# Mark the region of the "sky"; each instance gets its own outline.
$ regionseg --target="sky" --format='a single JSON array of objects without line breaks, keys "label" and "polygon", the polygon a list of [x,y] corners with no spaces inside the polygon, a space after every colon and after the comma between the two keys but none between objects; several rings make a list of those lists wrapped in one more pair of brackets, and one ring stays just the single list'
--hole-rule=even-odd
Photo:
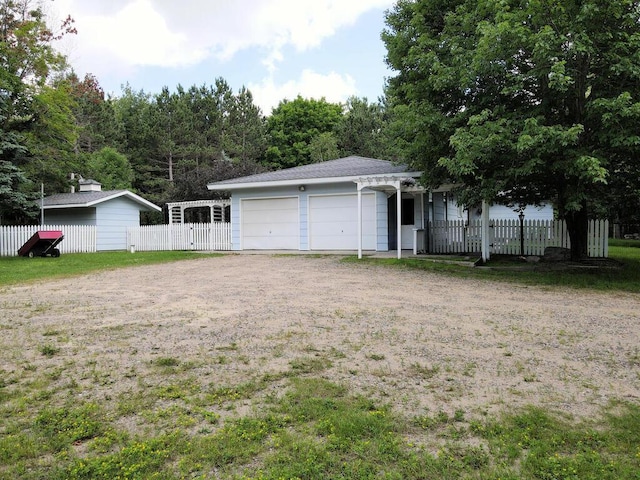
[{"label": "sky", "polygon": [[393,7],[395,0],[69,0],[56,0],[48,6],[52,22],[58,22],[70,15],[75,21],[78,34],[65,37],[57,47],[66,57],[76,73],[82,78],[87,72],[95,76],[106,93],[118,96],[126,83],[134,90],[154,94],[166,86],[173,92],[179,84],[183,87],[213,85],[216,78],[223,77],[236,94],[243,85],[253,93],[254,101],[266,115],[284,99],[292,100],[299,96],[339,103],[351,96],[365,97],[373,103],[383,94],[385,79],[394,74],[385,65],[386,48],[379,36],[384,28],[384,12]]}]

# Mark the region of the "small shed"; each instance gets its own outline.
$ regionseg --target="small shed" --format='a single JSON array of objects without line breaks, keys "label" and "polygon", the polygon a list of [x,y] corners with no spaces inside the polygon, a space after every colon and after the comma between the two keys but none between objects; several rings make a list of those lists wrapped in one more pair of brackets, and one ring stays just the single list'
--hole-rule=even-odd
[{"label": "small shed", "polygon": [[127,250],[127,228],[140,226],[140,212],[147,211],[161,211],[160,207],[127,190],[116,190],[102,191],[100,183],[90,179],[79,181],[79,191],[75,192],[51,195],[44,198],[43,203],[44,225],[79,225],[96,226],[96,247],[97,251],[122,250]]}]

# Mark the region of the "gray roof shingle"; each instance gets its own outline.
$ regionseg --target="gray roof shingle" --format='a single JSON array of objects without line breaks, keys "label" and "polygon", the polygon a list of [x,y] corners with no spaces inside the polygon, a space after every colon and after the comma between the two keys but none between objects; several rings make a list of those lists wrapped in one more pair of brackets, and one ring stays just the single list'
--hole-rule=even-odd
[{"label": "gray roof shingle", "polygon": [[355,156],[350,156],[344,158],[290,168],[211,183],[207,186],[211,189],[218,189],[227,185],[284,181],[305,180],[326,178],[351,177],[404,173],[408,171],[406,165],[397,165],[389,161]]},{"label": "gray roof shingle", "polygon": [[55,209],[69,207],[86,207],[95,205],[114,198],[125,197],[133,201],[141,206],[143,210],[153,211],[154,210],[161,211],[161,208],[141,197],[127,190],[109,190],[107,191],[97,191],[69,193],[53,194],[44,198],[43,203],[44,208],[49,209]]},{"label": "gray roof shingle", "polygon": [[77,205],[85,205],[90,204],[127,191],[125,190],[112,190],[110,191],[103,191],[83,192],[71,193],[53,194],[44,198],[44,206],[54,206]]}]

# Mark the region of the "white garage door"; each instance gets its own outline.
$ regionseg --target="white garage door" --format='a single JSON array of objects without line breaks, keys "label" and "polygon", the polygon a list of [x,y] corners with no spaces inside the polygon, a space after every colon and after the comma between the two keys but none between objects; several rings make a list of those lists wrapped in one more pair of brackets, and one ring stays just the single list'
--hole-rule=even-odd
[{"label": "white garage door", "polygon": [[[310,229],[310,249],[315,250],[356,250],[358,246],[358,215],[357,194],[347,195],[309,196],[310,217],[309,221]],[[368,250],[376,250],[376,223],[375,194],[362,194],[363,225],[362,248]]]},{"label": "white garage door", "polygon": [[299,228],[298,197],[289,198],[255,199],[241,201],[241,222],[242,248],[247,250],[268,249],[274,249],[278,250],[285,249],[299,249]]}]

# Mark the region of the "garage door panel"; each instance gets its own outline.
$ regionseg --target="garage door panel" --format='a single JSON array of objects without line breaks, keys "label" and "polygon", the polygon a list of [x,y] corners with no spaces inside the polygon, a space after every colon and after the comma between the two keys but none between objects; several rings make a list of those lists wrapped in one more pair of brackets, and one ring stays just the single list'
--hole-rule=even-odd
[{"label": "garage door panel", "polygon": [[299,249],[299,228],[298,197],[289,198],[255,199],[243,200],[241,209],[242,239],[242,249]]},{"label": "garage door panel", "polygon": [[243,237],[270,236],[296,236],[300,233],[296,225],[283,223],[279,225],[273,224],[253,224],[245,225],[243,229]]},{"label": "garage door panel", "polygon": [[[312,250],[353,250],[358,248],[358,206],[357,195],[334,195],[310,197],[310,245]],[[364,194],[362,198],[362,211],[363,227],[362,244],[364,249],[376,249],[376,237],[375,198],[374,194]]]}]

